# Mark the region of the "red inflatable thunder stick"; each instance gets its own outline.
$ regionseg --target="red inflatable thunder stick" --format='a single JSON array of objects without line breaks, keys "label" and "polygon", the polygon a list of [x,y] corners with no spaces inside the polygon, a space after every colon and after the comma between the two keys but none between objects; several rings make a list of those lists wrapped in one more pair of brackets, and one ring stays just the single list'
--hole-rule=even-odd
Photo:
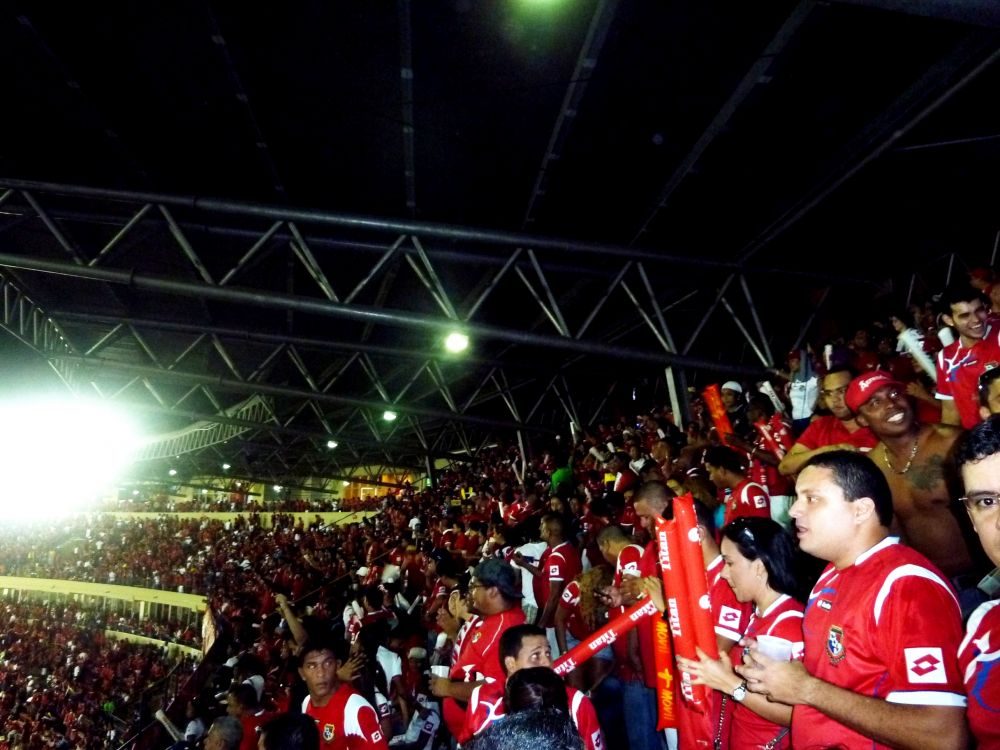
[{"label": "red inflatable thunder stick", "polygon": [[711,384],[705,388],[702,395],[716,430],[720,438],[724,438],[728,435],[733,434],[733,430],[727,414],[726,409],[721,399],[721,391],[718,384]]},{"label": "red inflatable thunder stick", "polygon": [[565,675],[637,626],[641,621],[657,613],[657,609],[650,599],[644,598],[634,604],[621,614],[594,633],[588,641],[582,642],[555,661],[552,666],[553,670],[558,674]]},{"label": "red inflatable thunder stick", "polygon": [[658,710],[658,730],[677,727],[677,711],[675,702],[674,679],[674,665],[669,626],[662,618],[658,617],[653,620],[652,631],[656,677],[657,702]]},{"label": "red inflatable thunder stick", "polygon": [[784,458],[788,450],[793,444],[792,436],[777,414],[771,417],[769,424],[762,419],[754,424],[767,450],[771,452],[780,460]]},{"label": "red inflatable thunder stick", "polygon": [[[719,657],[713,628],[707,580],[692,495],[673,498],[673,520],[656,519],[656,528],[662,574],[667,594],[667,610],[676,654],[689,659],[699,659],[695,648],[699,648],[714,660]],[[681,748],[711,747],[713,729],[710,714],[712,703],[711,691],[702,685],[692,685],[690,673],[680,672],[678,686],[682,701],[674,707]]]}]

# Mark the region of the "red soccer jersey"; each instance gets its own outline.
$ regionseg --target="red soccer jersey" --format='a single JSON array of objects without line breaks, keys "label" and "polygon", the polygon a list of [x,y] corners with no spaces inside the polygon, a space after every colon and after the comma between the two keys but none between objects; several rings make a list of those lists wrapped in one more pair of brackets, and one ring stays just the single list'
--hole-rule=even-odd
[{"label": "red soccer jersey", "polygon": [[[540,611],[544,610],[553,586],[559,587],[576,577],[581,572],[581,565],[580,554],[570,542],[564,542],[554,547],[547,548],[541,556],[539,563],[540,575],[535,577],[534,581],[539,583],[536,593],[536,600]],[[551,627],[551,622],[538,623],[543,627]]]},{"label": "red soccer jersey", "polygon": [[[489,683],[475,689],[469,701],[466,716],[466,723],[459,742],[463,744],[486,729],[493,722],[505,716],[504,695],[503,683]],[[567,700],[571,716],[583,741],[585,750],[604,750],[604,739],[594,708],[589,698],[574,688],[566,686]]]},{"label": "red soccer jersey", "polygon": [[583,618],[579,606],[581,593],[578,581],[570,581],[564,589],[559,602],[559,607],[568,610],[568,616],[566,622],[567,631],[572,637],[580,641],[586,640],[590,633],[588,628]]},{"label": "red soccer jersey", "polygon": [[315,719],[320,738],[320,749],[325,750],[380,750],[389,748],[381,730],[375,709],[357,692],[346,684],[341,684],[324,707],[318,707],[313,705],[308,695],[302,703],[302,712]]},{"label": "red soccer jersey", "polygon": [[[782,595],[764,612],[758,615],[754,613],[745,634],[752,637],[766,636],[787,642],[790,646],[793,659],[801,660],[803,653],[803,605],[786,595]],[[756,750],[774,740],[785,728],[765,719],[736,701],[727,700],[729,750]],[[730,657],[734,665],[742,663],[743,647],[737,644],[730,650]],[[788,748],[790,739],[786,734],[781,743],[774,748]]]},{"label": "red soccer jersey", "polygon": [[[623,548],[619,554],[616,563],[616,568],[613,580],[614,587],[620,587],[625,576],[640,576],[640,564],[643,558],[644,552],[643,548],[638,545],[630,544]],[[643,676],[633,674],[628,657],[627,636],[619,639],[612,644],[612,648],[619,666],[619,675],[626,681],[637,680]],[[619,613],[623,613],[627,609],[623,606],[619,608]]]},{"label": "red soccer jersey", "polygon": [[639,481],[638,475],[628,468],[623,471],[618,473],[615,478],[613,489],[617,492],[623,493],[627,490],[637,485]]},{"label": "red soccer jersey", "polygon": [[940,351],[937,356],[937,398],[943,400],[954,400],[963,428],[970,429],[981,421],[979,413],[978,386],[979,376],[990,366],[1000,366],[1000,327],[987,327],[985,337],[968,348],[962,346],[960,338]]},{"label": "red soccer jersey", "polygon": [[[838,570],[830,564],[820,577],[811,594],[803,625],[805,649],[804,663],[810,675],[863,695],[903,704],[965,707],[966,701],[956,655],[962,638],[960,608],[951,587],[929,561],[917,552],[898,543],[898,539],[890,536],[861,555],[851,566]],[[799,748],[839,746],[847,750],[875,750],[885,747],[837,722],[809,706],[799,705],[793,709],[792,746]]]},{"label": "red soccer jersey", "polygon": [[451,667],[451,678],[474,682],[483,680],[496,681],[503,684],[505,680],[498,653],[500,637],[508,628],[525,623],[524,613],[519,605],[503,612],[485,617],[478,618],[464,637],[460,655],[456,663]]},{"label": "red soccer jersey", "polygon": [[1000,748],[1000,600],[993,600],[980,605],[968,620],[966,635],[958,652],[959,665],[964,681],[968,703],[967,716],[971,731],[981,749]]},{"label": "red soccer jersey", "polygon": [[847,430],[839,419],[831,415],[826,415],[813,420],[802,434],[797,438],[797,443],[810,450],[814,450],[820,447],[845,443],[855,446],[862,452],[870,451],[878,444],[878,440],[867,427],[861,427],[852,433]]},{"label": "red soccer jersey", "polygon": [[614,587],[620,587],[625,576],[640,576],[640,563],[643,557],[644,552],[644,548],[635,544],[629,544],[620,551],[616,563],[616,567],[613,582]]},{"label": "red soccer jersey", "polygon": [[253,715],[239,717],[243,727],[243,736],[238,750],[255,750],[258,743],[260,728],[276,715],[262,710]]},{"label": "red soccer jersey", "polygon": [[752,602],[742,603],[737,600],[729,584],[721,576],[725,563],[720,554],[707,567],[707,576],[712,609],[714,628],[716,635],[734,641],[738,641],[746,630],[753,612]]},{"label": "red soccer jersey", "polygon": [[745,479],[734,487],[730,496],[726,503],[724,526],[739,517],[759,517],[770,518],[770,500],[764,488],[748,479]]}]

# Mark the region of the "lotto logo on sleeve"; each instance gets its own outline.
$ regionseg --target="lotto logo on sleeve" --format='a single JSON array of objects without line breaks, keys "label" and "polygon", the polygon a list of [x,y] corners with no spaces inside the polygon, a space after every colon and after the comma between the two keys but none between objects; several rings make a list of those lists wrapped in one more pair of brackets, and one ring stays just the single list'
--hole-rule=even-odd
[{"label": "lotto logo on sleeve", "polygon": [[383,739],[383,735],[380,731],[376,730],[372,735],[372,742],[378,743]]},{"label": "lotto logo on sleeve", "polygon": [[738,609],[723,605],[721,606],[718,620],[719,624],[734,627],[740,624],[742,612]]},{"label": "lotto logo on sleeve", "polygon": [[593,732],[591,738],[591,744],[594,750],[604,750],[603,739],[602,735],[600,730],[596,730],[598,731]]},{"label": "lotto logo on sleeve", "polygon": [[905,648],[904,653],[907,669],[907,676],[910,684],[944,684],[947,680],[946,672],[941,648],[924,647],[922,648]]},{"label": "lotto logo on sleeve", "polygon": [[559,569],[558,565],[550,565],[549,568],[549,575],[552,576],[558,576],[559,574]]},{"label": "lotto logo on sleeve", "polygon": [[754,498],[755,507],[761,509],[766,507],[766,499],[762,496],[759,495]]}]

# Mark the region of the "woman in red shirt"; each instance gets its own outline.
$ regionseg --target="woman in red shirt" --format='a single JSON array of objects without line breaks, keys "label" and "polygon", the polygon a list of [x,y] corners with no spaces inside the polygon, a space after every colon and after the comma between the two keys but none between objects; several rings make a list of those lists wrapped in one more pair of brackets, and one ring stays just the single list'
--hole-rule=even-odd
[{"label": "woman in red shirt", "polygon": [[759,648],[775,658],[801,660],[803,651],[803,605],[800,599],[805,588],[797,577],[797,549],[790,533],[769,518],[739,517],[722,529],[721,551],[725,565],[722,575],[740,602],[754,602],[754,611],[741,642],[717,660],[711,660],[702,651],[697,661],[678,658],[678,667],[691,674],[694,683],[707,685],[719,693],[715,746],[732,750],[772,750],[789,747],[788,727],[791,720],[792,707],[768,701],[764,696],[747,691],[747,683],[733,670],[733,663],[741,664],[747,648],[747,639],[756,639]]}]

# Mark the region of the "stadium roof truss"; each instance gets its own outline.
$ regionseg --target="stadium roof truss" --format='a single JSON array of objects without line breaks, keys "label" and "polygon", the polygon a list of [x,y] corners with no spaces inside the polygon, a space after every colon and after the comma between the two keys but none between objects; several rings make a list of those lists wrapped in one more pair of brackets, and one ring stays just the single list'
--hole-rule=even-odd
[{"label": "stadium roof truss", "polygon": [[[460,461],[516,436],[522,453],[534,438],[591,424],[622,391],[662,381],[667,387],[655,396],[685,415],[687,390],[719,375],[757,377],[780,363],[780,354],[803,341],[818,312],[837,288],[851,295],[880,293],[879,278],[914,289],[916,267],[956,253],[913,253],[904,268],[862,246],[838,265],[797,249],[823,235],[836,220],[821,214],[817,230],[807,223],[885,155],[942,144],[920,142],[938,133],[928,124],[982,82],[996,81],[1000,15],[993,3],[786,2],[780,18],[755,17],[764,44],[734,61],[729,87],[672,158],[660,164],[634,164],[620,188],[630,204],[647,206],[627,223],[588,209],[601,198],[565,175],[584,175],[596,153],[578,144],[615,125],[613,109],[600,104],[615,84],[636,75],[623,58],[622,28],[652,10],[613,0],[590,1],[562,63],[566,76],[533,134],[534,150],[514,139],[515,153],[541,157],[527,179],[501,186],[524,209],[518,220],[496,219],[497,229],[419,220],[418,195],[437,200],[434,215],[449,216],[443,177],[427,169],[419,124],[417,36],[440,32],[403,0],[395,5],[397,111],[392,128],[401,148],[397,171],[388,168],[379,185],[402,181],[404,199],[368,213],[293,207],[287,171],[269,138],[287,135],[261,106],[263,79],[252,80],[228,34],[240,19],[204,5],[210,48],[191,50],[216,61],[219,90],[237,102],[228,125],[252,136],[223,183],[236,195],[248,168],[268,184],[253,200],[143,189],[82,186],[84,180],[0,178],[0,281],[3,293],[3,327],[41,354],[73,391],[97,395],[143,414],[161,437],[146,447],[139,474],[156,479],[179,460],[187,477],[212,475],[224,459],[238,476],[289,485],[298,477],[373,479],[383,468],[426,473],[434,461]],[[837,139],[817,130],[806,176],[775,175],[773,200],[729,225],[713,203],[735,175],[760,173],[757,154],[773,122],[797,113],[812,89],[795,74],[808,63],[809,43],[834,37],[860,17],[887,30],[906,25],[908,69],[842,125]],[[9,49],[31,51],[49,74],[61,79],[78,128],[98,135],[86,146],[98,150],[125,175],[110,184],[178,184],[152,174],[170,166],[129,148],[146,137],[142,128],[123,138],[113,126],[99,77],[81,83],[50,41],[53,34],[68,46],[61,19],[20,14]],[[15,174],[72,174],[101,185],[102,170],[43,168],[46,135],[23,133],[27,160]],[[311,205],[339,205],[320,189],[304,189],[335,171],[328,161],[293,192],[316,197]],[[470,351],[451,355],[441,345],[452,330],[469,335]],[[761,91],[776,78],[785,100]],[[579,241],[574,236],[613,236],[620,242]],[[859,200],[879,194],[881,172]],[[363,181],[348,174],[342,198]],[[863,261],[866,274],[847,273]]]}]

